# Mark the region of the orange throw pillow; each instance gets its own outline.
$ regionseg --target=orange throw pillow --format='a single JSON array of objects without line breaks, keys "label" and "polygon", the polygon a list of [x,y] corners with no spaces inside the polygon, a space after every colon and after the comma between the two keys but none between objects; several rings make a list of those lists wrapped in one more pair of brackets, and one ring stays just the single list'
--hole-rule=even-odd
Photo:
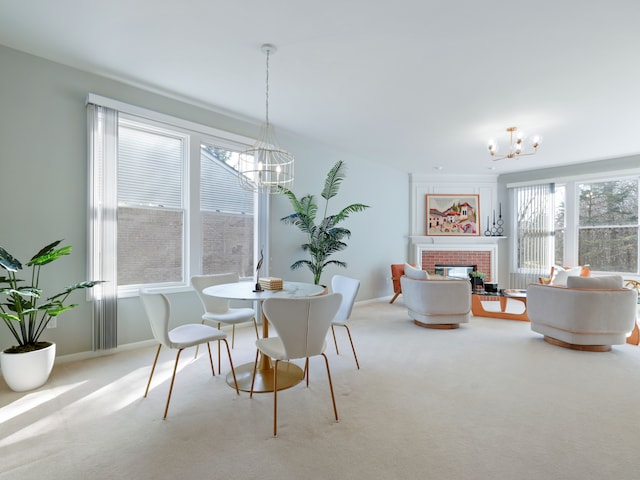
[{"label": "orange throw pillow", "polygon": [[555,284],[554,279],[559,277],[559,284],[565,284],[566,279],[566,275],[570,270],[574,271],[570,273],[574,274],[579,270],[578,276],[585,277],[590,277],[591,275],[590,265],[585,265],[577,267],[573,267],[559,266],[555,265],[551,267],[550,277],[548,279],[544,278],[540,278],[540,283],[545,284]]}]

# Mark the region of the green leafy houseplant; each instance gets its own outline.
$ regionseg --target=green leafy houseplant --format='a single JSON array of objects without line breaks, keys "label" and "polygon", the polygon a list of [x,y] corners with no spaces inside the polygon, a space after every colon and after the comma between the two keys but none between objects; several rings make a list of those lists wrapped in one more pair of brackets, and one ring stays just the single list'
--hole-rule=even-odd
[{"label": "green leafy houseplant", "polygon": [[304,266],[308,267],[314,277],[314,283],[319,285],[323,269],[331,264],[343,267],[347,266],[345,262],[329,258],[332,254],[344,250],[348,245],[343,241],[351,236],[350,230],[337,225],[354,213],[363,211],[370,206],[359,203],[350,204],[335,214],[328,215],[329,200],[338,194],[340,186],[345,177],[346,166],[343,161],[338,161],[330,170],[327,175],[321,196],[325,201],[322,220],[317,225],[316,221],[319,208],[314,195],[308,194],[299,199],[293,192],[285,188],[280,189],[288,197],[295,212],[281,219],[284,223],[297,226],[307,237],[307,241],[301,246],[303,250],[309,253],[310,259],[298,260],[289,267],[294,270]]},{"label": "green leafy houseplant", "polygon": [[484,288],[484,279],[486,275],[483,273],[479,271],[473,271],[469,273],[469,275],[473,291],[479,290],[483,290]]},{"label": "green leafy houseplant", "polygon": [[31,269],[31,277],[28,281],[17,278],[17,273],[23,268],[21,263],[0,246],[0,264],[7,272],[8,276],[0,276],[0,316],[14,337],[18,344],[5,350],[5,353],[19,353],[42,349],[51,343],[38,341],[51,319],[77,306],[77,304],[65,304],[70,294],[75,290],[90,288],[101,282],[97,281],[86,281],[67,287],[61,292],[42,300],[43,290],[39,287],[41,267],[71,253],[71,246],[56,248],[63,240],[58,240],[46,246],[33,256],[27,264]]},{"label": "green leafy houseplant", "polygon": [[486,275],[483,273],[479,271],[471,271],[473,272],[469,273],[470,277],[475,278],[480,278],[478,279],[484,280],[484,279]]}]

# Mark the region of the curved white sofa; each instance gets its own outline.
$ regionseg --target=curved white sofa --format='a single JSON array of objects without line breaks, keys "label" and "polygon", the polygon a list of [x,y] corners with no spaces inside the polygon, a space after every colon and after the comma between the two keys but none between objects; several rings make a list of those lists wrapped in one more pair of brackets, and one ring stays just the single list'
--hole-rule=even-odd
[{"label": "curved white sofa", "polygon": [[621,276],[579,277],[568,277],[566,287],[549,285],[532,284],[527,287],[527,312],[533,331],[542,334],[547,342],[567,348],[594,351],[611,351],[611,345],[624,344],[628,335],[634,327],[636,321],[637,293],[633,290],[624,288]]},{"label": "curved white sofa", "polygon": [[471,307],[471,283],[465,280],[418,279],[403,276],[400,278],[404,303],[408,309],[408,316],[413,319],[415,324],[423,327],[432,328],[449,329],[458,328],[459,324],[469,322]]}]

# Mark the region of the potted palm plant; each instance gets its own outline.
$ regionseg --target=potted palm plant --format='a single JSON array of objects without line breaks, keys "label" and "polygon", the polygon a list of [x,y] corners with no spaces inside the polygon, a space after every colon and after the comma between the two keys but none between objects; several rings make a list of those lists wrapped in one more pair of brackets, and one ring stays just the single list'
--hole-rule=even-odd
[{"label": "potted palm plant", "polygon": [[328,258],[335,253],[344,250],[348,245],[343,241],[351,236],[350,230],[337,225],[348,218],[350,214],[363,211],[370,207],[361,203],[355,203],[345,207],[335,214],[328,214],[329,201],[338,194],[340,186],[345,177],[347,167],[343,161],[338,161],[327,174],[321,196],[325,201],[320,223],[316,223],[319,207],[314,196],[308,194],[299,199],[291,190],[284,188],[280,189],[289,199],[295,212],[281,219],[284,223],[297,226],[307,237],[307,241],[301,246],[303,250],[309,253],[310,259],[298,260],[289,267],[294,270],[304,266],[308,267],[313,275],[315,284],[320,284],[321,276],[325,267],[331,264],[342,267],[348,266],[345,262]]},{"label": "potted palm plant", "polygon": [[0,316],[18,344],[0,352],[0,365],[4,379],[12,390],[21,391],[37,388],[46,382],[52,369],[55,356],[55,343],[39,340],[50,321],[64,312],[78,305],[65,303],[72,291],[94,287],[99,281],[86,281],[67,287],[61,292],[45,298],[40,285],[41,267],[71,253],[71,246],[58,247],[62,240],[58,240],[46,246],[33,256],[26,265],[32,268],[28,280],[18,278],[18,272],[23,268],[21,263],[0,246],[0,266],[7,272],[7,276],[0,276]]}]

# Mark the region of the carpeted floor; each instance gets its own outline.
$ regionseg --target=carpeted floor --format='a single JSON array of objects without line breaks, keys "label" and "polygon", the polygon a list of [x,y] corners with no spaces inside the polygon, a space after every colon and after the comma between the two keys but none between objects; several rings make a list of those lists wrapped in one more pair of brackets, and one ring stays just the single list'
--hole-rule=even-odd
[{"label": "carpeted floor", "polygon": [[[356,305],[350,324],[362,370],[357,370],[343,329],[337,329],[342,353],[337,357],[331,343],[327,348],[341,422],[335,424],[322,358],[311,359],[311,388],[299,385],[279,394],[279,438],[272,438],[272,394],[238,395],[226,385],[224,374],[230,370],[223,357],[223,376],[212,377],[203,350],[195,362],[190,351],[184,352],[167,420],[162,420],[174,352],[164,351],[148,398],[142,398],[155,348],[144,348],[79,362],[57,364],[47,386],[29,393],[14,393],[0,381],[0,479],[156,479],[160,478],[269,479],[599,479],[640,479],[640,348],[629,345],[615,346],[610,353],[576,352],[547,344],[523,322],[476,317],[458,330],[433,330],[416,327],[408,318],[401,297],[392,305],[384,301]],[[232,355],[237,366],[254,360],[253,328],[240,329]]]}]

